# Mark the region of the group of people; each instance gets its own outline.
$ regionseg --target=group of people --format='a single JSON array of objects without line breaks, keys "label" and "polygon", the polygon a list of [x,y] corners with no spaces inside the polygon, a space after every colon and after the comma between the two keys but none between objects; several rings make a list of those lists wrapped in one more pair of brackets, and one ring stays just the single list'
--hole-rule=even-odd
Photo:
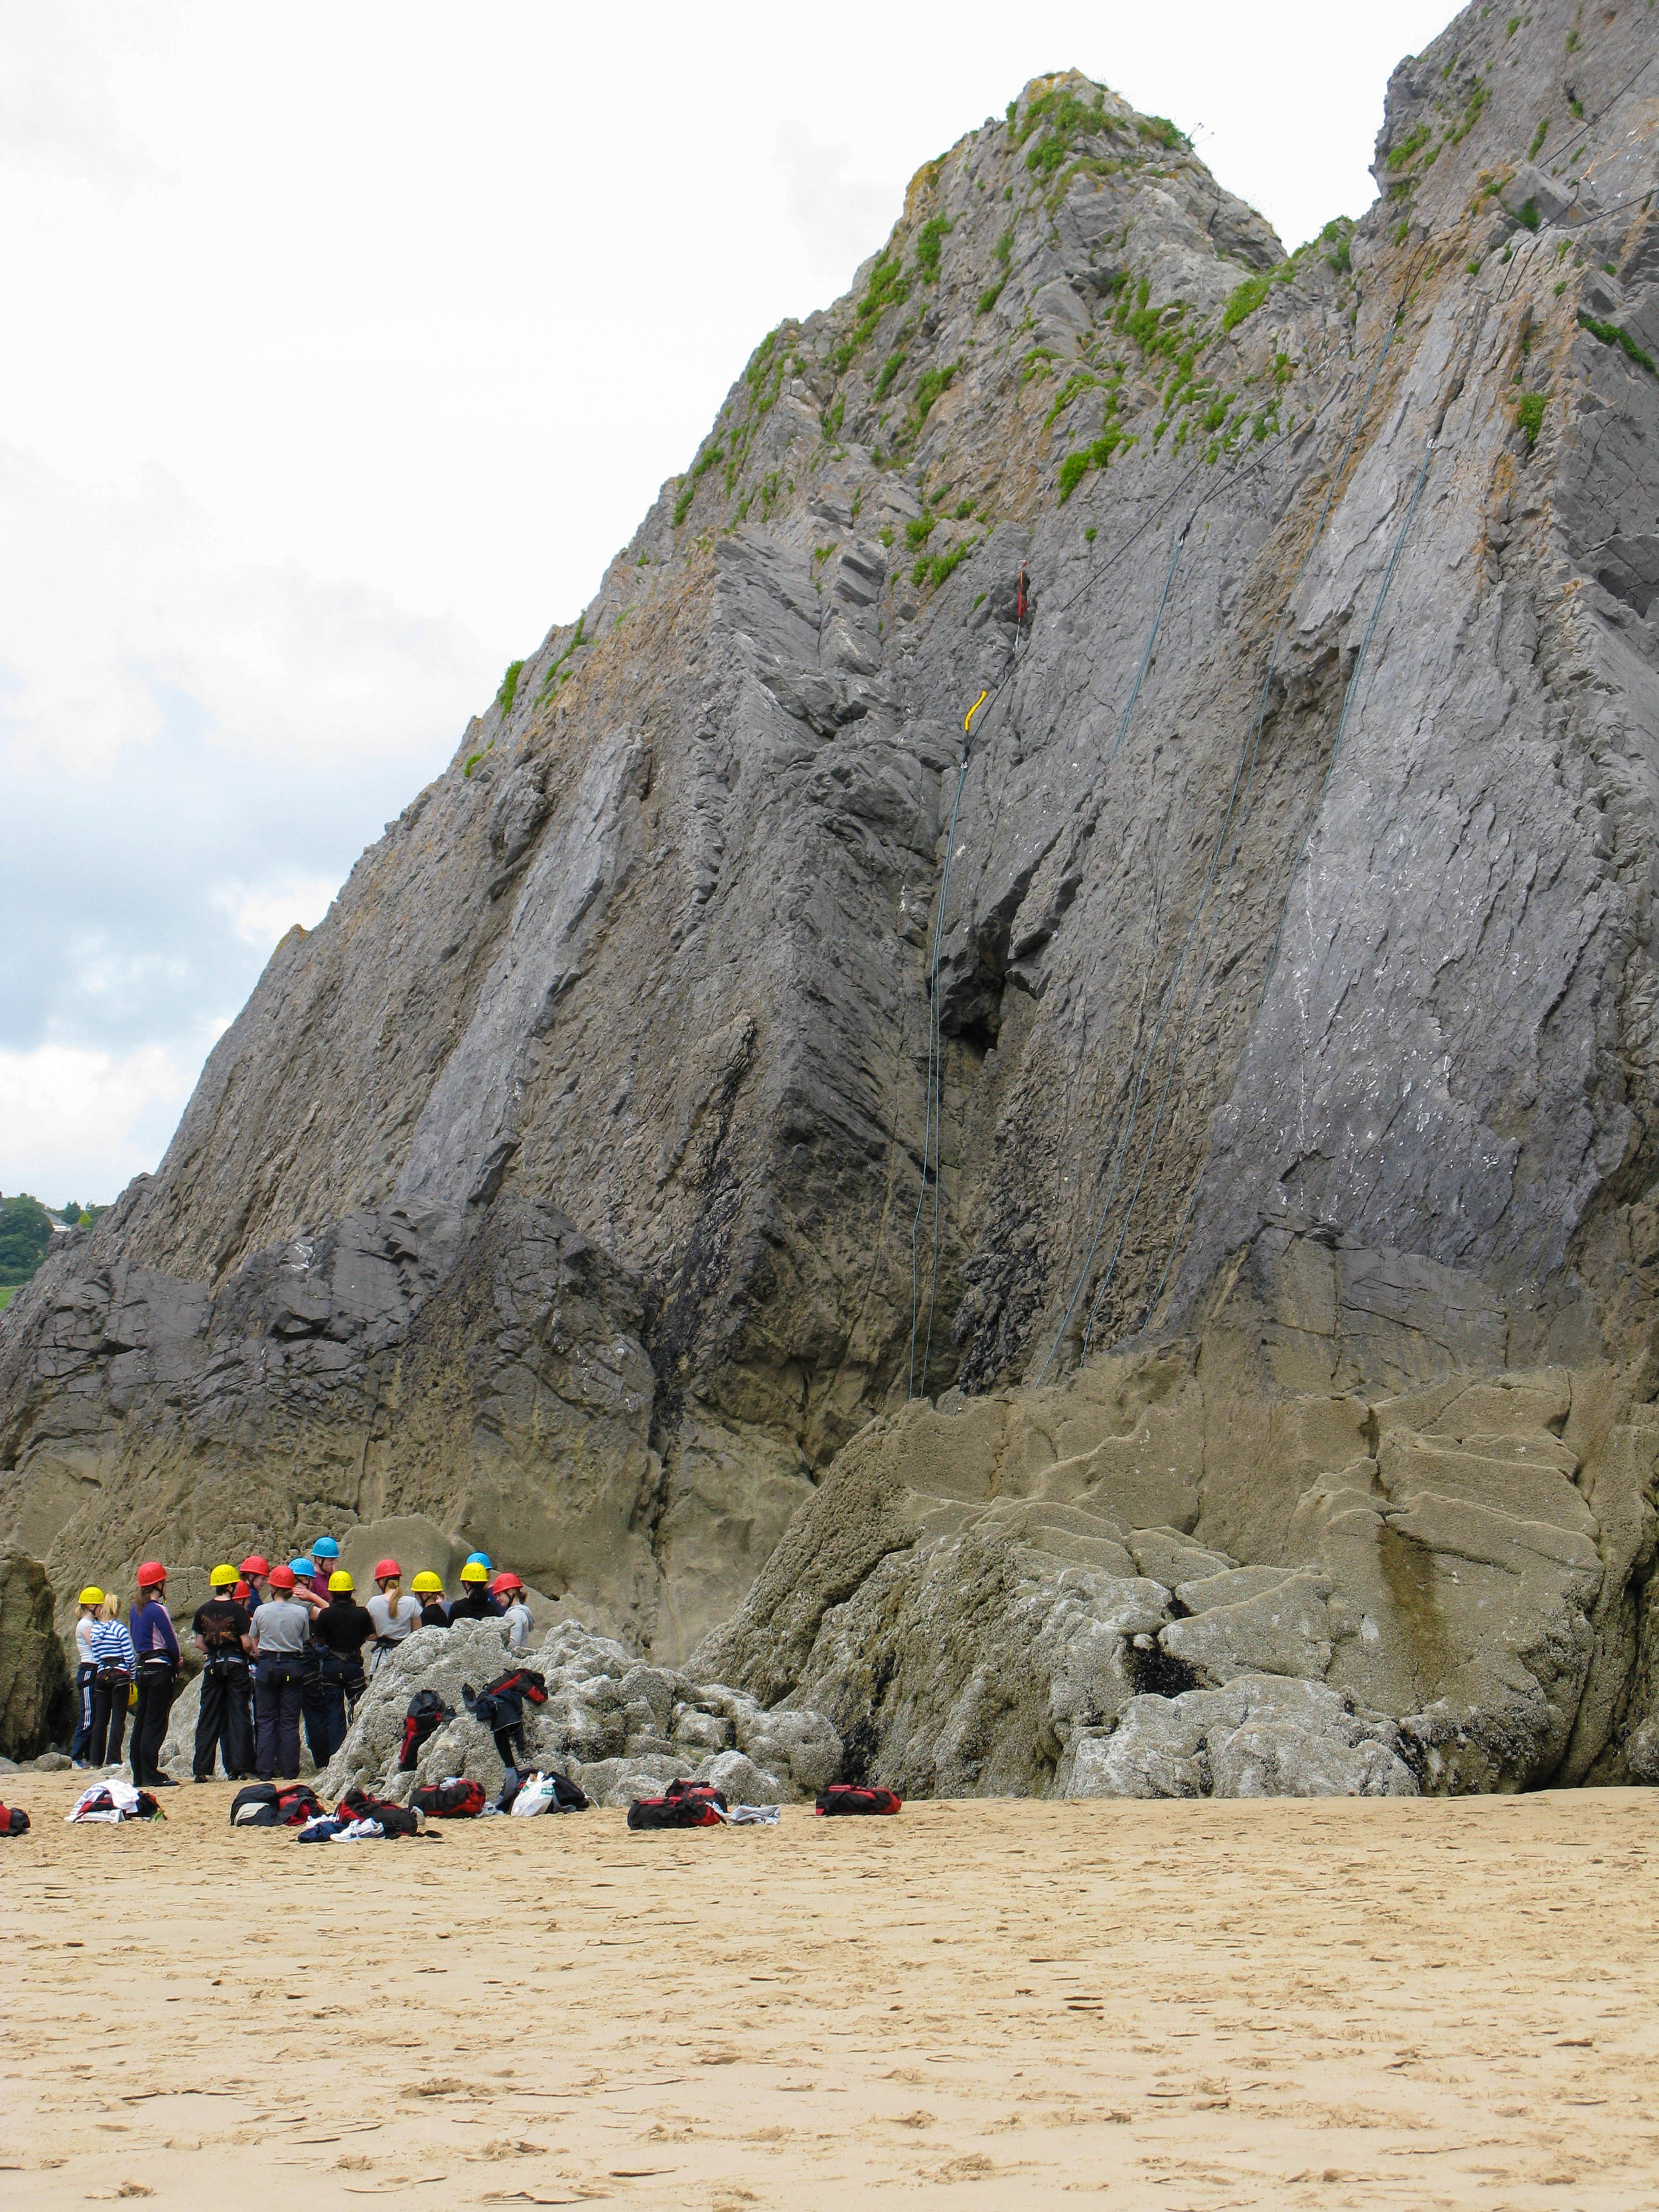
[{"label": "group of people", "polygon": [[[430,1571],[416,1573],[406,1592],[398,1561],[383,1558],[373,1571],[377,1594],[361,1605],[335,1540],[322,1536],[306,1553],[275,1567],[258,1553],[210,1572],[211,1595],[195,1612],[188,1629],[203,1662],[202,1696],[192,1762],[194,1781],[211,1780],[216,1758],[230,1779],[297,1777],[301,1724],[313,1763],[320,1771],[340,1747],[367,1680],[391,1650],[417,1629],[471,1619],[500,1619],[513,1651],[524,1650],[532,1626],[520,1578],[475,1552],[460,1570],[460,1594],[447,1600],[441,1578]],[[70,1754],[77,1767],[118,1764],[131,1711],[131,1768],[135,1786],[149,1790],[173,1786],[159,1763],[184,1660],[167,1601],[167,1569],[149,1560],[137,1569],[137,1600],[123,1623],[115,1595],[93,1585],[81,1590],[76,1628],[78,1715]]]}]

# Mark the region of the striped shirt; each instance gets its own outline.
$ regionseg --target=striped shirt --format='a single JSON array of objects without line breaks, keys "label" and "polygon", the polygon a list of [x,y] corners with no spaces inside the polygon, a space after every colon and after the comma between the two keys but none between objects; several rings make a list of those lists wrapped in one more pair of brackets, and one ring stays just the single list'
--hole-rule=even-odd
[{"label": "striped shirt", "polygon": [[131,1674],[137,1671],[137,1656],[131,1636],[125,1624],[118,1620],[96,1622],[91,1634],[91,1654],[94,1662],[100,1667],[118,1666]]}]

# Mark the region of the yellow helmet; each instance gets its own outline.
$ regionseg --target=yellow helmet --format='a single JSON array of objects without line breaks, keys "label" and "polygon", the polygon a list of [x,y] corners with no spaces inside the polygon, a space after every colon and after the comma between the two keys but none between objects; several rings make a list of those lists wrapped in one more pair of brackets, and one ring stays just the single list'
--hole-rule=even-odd
[{"label": "yellow helmet", "polygon": [[349,1594],[355,1594],[355,1583],[350,1574],[343,1571],[336,1571],[329,1578],[328,1588],[331,1593],[343,1592]]},{"label": "yellow helmet", "polygon": [[414,1593],[424,1595],[441,1594],[442,1585],[441,1577],[430,1571],[422,1571],[414,1577],[410,1588]]},{"label": "yellow helmet", "polygon": [[460,1571],[459,1579],[465,1583],[483,1583],[488,1581],[488,1571],[482,1564],[470,1560]]},{"label": "yellow helmet", "polygon": [[82,1606],[100,1606],[105,1601],[105,1593],[96,1586],[88,1585],[81,1590],[77,1601]]},{"label": "yellow helmet", "polygon": [[233,1588],[239,1578],[237,1568],[228,1564],[220,1564],[212,1569],[210,1577],[210,1586],[216,1589]]}]

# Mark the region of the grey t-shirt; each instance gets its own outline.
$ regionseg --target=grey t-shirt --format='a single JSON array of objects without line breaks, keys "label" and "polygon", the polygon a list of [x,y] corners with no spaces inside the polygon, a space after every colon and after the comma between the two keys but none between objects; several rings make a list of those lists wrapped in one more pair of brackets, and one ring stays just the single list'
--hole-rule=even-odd
[{"label": "grey t-shirt", "polygon": [[368,1601],[367,1608],[374,1623],[377,1638],[401,1641],[420,1625],[422,1611],[421,1600],[410,1593],[403,1593],[398,1596],[395,1619],[392,1614],[386,1595],[379,1593]]},{"label": "grey t-shirt", "polygon": [[260,1656],[298,1656],[310,1639],[310,1609],[304,1605],[290,1600],[271,1600],[259,1605],[252,1616],[252,1633]]}]

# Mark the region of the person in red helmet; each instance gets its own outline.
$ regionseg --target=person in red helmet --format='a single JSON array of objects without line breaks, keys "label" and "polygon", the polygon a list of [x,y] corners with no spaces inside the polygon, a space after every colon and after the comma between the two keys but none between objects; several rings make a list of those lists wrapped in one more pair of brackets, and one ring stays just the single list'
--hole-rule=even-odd
[{"label": "person in red helmet", "polygon": [[300,1761],[300,1723],[306,1649],[311,1639],[311,1609],[294,1599],[295,1577],[289,1567],[279,1566],[270,1572],[270,1596],[253,1613],[249,1646],[255,1661],[256,1773],[260,1780],[297,1778]]},{"label": "person in red helmet", "polygon": [[167,1570],[159,1560],[142,1562],[136,1574],[138,1601],[130,1613],[129,1627],[136,1656],[137,1694],[130,1755],[134,1787],[152,1790],[175,1785],[160,1769],[159,1759],[182,1662],[179,1642],[166,1602]]},{"label": "person in red helmet", "polygon": [[495,1575],[490,1585],[492,1595],[505,1608],[501,1617],[507,1633],[507,1649],[515,1654],[526,1649],[532,1628],[532,1619],[520,1580],[514,1573],[504,1571]]},{"label": "person in red helmet", "polygon": [[239,1573],[247,1586],[247,1602],[253,1610],[264,1601],[264,1591],[262,1586],[270,1576],[270,1569],[268,1562],[261,1554],[252,1553],[240,1563]]},{"label": "person in red helmet", "polygon": [[375,1629],[368,1669],[371,1676],[390,1653],[421,1624],[422,1607],[419,1598],[401,1589],[401,1566],[395,1559],[385,1558],[377,1563],[373,1572],[378,1593],[366,1606]]}]

